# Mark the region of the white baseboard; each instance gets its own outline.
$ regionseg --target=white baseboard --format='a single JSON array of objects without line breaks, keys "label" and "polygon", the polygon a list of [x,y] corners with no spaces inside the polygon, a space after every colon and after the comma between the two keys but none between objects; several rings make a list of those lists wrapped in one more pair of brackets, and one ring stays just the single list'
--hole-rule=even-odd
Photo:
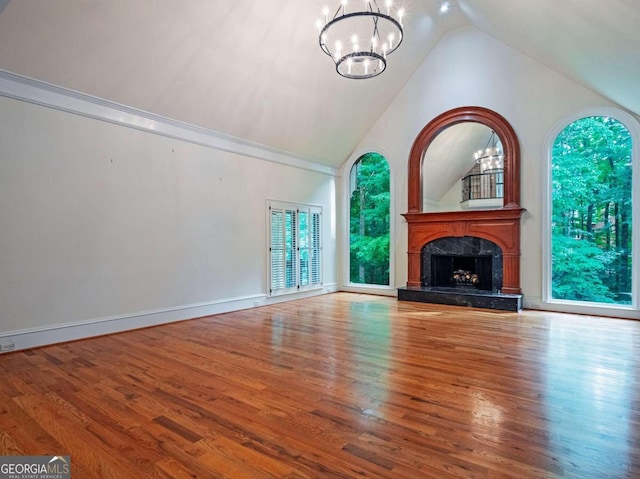
[{"label": "white baseboard", "polygon": [[337,283],[330,283],[328,284],[324,284],[323,287],[326,293],[334,293],[340,290]]},{"label": "white baseboard", "polygon": [[526,309],[540,310],[544,308],[541,307],[542,303],[542,298],[538,297],[524,295],[523,298],[523,308]]},{"label": "white baseboard", "polygon": [[0,354],[8,352],[27,349],[59,343],[72,341],[171,323],[212,315],[258,307],[263,305],[293,300],[330,293],[337,291],[337,285],[325,285],[322,289],[301,293],[297,293],[275,298],[268,298],[266,294],[259,294],[198,304],[186,305],[168,309],[140,312],[127,315],[108,317],[78,322],[0,333]]},{"label": "white baseboard", "polygon": [[309,290],[301,292],[292,293],[274,296],[267,296],[265,299],[264,304],[268,305],[270,304],[274,304],[317,296],[337,292],[338,290],[338,286],[336,282],[331,284],[324,284],[321,288]]},{"label": "white baseboard", "polygon": [[397,288],[390,287],[386,286],[358,285],[350,284],[348,285],[343,285],[340,289],[340,291],[356,293],[377,295],[384,296],[392,296],[397,297]]},{"label": "white baseboard", "polygon": [[170,323],[215,314],[250,308],[264,304],[265,294],[247,296],[228,299],[206,303],[187,305],[167,309],[139,312],[125,315],[101,318],[71,323],[0,333],[0,347],[4,352],[12,343],[14,351],[58,343],[71,341]]}]

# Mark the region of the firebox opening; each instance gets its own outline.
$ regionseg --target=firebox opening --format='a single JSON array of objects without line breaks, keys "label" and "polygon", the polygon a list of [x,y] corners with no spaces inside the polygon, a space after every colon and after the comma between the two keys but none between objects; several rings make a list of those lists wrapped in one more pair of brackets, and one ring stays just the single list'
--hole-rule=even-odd
[{"label": "firebox opening", "polygon": [[450,287],[462,289],[475,289],[492,291],[492,256],[488,255],[472,256],[444,255],[431,255],[431,285],[438,287]]}]

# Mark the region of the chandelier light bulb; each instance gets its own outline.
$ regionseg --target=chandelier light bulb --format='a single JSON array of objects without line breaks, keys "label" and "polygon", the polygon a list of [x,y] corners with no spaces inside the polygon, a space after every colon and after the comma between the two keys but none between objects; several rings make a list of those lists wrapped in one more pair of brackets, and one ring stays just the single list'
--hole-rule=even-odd
[{"label": "chandelier light bulb", "polygon": [[334,60],[336,62],[341,58],[342,54],[342,44],[340,41],[336,41],[335,47],[335,51]]}]

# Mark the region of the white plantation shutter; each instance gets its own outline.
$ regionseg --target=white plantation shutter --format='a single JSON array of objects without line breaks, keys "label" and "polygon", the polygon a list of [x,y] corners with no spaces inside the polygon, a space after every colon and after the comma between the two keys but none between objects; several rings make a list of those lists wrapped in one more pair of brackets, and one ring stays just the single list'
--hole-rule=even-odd
[{"label": "white plantation shutter", "polygon": [[321,258],[321,208],[307,205],[299,205],[275,202],[270,202],[268,206],[269,212],[269,230],[270,234],[269,245],[270,264],[269,271],[270,296],[272,296],[321,287],[322,283]]},{"label": "white plantation shutter", "polygon": [[285,232],[285,286],[287,289],[291,288],[295,288],[298,286],[297,261],[298,246],[297,229],[297,210],[293,209],[286,209],[285,212],[286,217]]},{"label": "white plantation shutter", "polygon": [[270,260],[271,282],[270,287],[271,293],[282,291],[285,286],[284,273],[285,259],[284,223],[284,211],[281,209],[270,208],[270,229],[271,233],[270,250]]},{"label": "white plantation shutter", "polygon": [[311,285],[321,285],[322,281],[321,268],[321,234],[320,211],[311,212]]},{"label": "white plantation shutter", "polygon": [[309,214],[308,209],[300,209],[299,213],[299,267],[300,279],[299,283],[301,288],[309,285],[310,280],[309,276],[310,270],[309,266],[310,262],[309,251],[310,253],[310,241]]}]

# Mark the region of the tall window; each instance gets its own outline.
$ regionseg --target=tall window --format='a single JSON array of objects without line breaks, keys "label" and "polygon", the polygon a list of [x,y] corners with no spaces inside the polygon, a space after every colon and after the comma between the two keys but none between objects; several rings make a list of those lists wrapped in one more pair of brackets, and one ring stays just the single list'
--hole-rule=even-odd
[{"label": "tall window", "polygon": [[351,169],[350,180],[350,283],[376,285],[389,285],[390,249],[390,173],[388,163],[384,157],[376,153],[368,153],[359,158]]},{"label": "tall window", "polygon": [[621,122],[607,116],[594,116],[580,119],[567,126],[558,136],[553,144],[551,172],[552,193],[551,242],[551,295],[553,299],[626,305],[633,302],[632,270],[632,144],[630,132]]},{"label": "tall window", "polygon": [[321,238],[321,208],[307,205],[270,202],[268,206],[269,211],[270,239],[269,249],[270,261],[269,275],[270,279],[270,296],[322,287],[321,255],[322,249]]}]

